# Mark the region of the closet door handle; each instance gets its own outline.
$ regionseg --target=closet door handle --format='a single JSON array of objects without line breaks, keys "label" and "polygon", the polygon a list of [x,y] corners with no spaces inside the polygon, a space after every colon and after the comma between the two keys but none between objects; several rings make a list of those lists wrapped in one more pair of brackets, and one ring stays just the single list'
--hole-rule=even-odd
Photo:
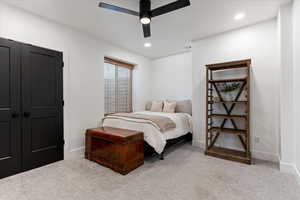
[{"label": "closet door handle", "polygon": [[25,112],[24,111],[23,116],[26,118],[30,117],[31,113],[29,112]]},{"label": "closet door handle", "polygon": [[13,117],[11,118],[18,118],[19,117],[19,113],[13,112],[11,116]]}]

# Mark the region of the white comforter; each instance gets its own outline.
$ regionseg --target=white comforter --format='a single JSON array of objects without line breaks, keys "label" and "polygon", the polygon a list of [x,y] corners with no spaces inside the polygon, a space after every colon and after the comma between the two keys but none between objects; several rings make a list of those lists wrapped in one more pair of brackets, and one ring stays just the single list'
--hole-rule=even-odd
[{"label": "white comforter", "polygon": [[136,130],[144,132],[144,139],[148,144],[154,148],[157,153],[162,153],[166,144],[166,140],[173,139],[184,135],[192,131],[192,118],[189,114],[185,113],[168,113],[158,112],[142,111],[137,113],[151,115],[158,115],[168,117],[174,121],[176,125],[176,128],[162,133],[156,128],[152,125],[148,123],[142,123],[146,120],[140,120],[121,117],[118,119],[110,118],[106,118],[103,122],[103,126],[107,126],[111,127],[122,128],[132,130]]}]

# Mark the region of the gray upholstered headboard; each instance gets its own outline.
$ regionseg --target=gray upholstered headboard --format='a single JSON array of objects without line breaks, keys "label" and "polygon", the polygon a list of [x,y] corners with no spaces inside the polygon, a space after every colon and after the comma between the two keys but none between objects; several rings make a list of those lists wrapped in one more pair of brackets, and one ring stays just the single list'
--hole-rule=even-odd
[{"label": "gray upholstered headboard", "polygon": [[[176,107],[175,112],[178,113],[187,113],[191,115],[192,115],[192,104],[191,100],[179,100],[181,101],[176,101]],[[152,105],[152,101],[148,101],[146,104],[145,108],[146,110],[150,110]]]}]

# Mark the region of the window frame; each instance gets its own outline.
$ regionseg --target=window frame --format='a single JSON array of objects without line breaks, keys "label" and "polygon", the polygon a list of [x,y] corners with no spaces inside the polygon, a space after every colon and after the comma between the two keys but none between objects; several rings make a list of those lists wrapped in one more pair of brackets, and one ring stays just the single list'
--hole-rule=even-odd
[{"label": "window frame", "polygon": [[[108,63],[116,66],[117,67],[121,67],[129,69],[130,74],[129,81],[129,106],[129,112],[133,112],[133,105],[132,101],[133,97],[132,92],[133,88],[132,80],[134,65],[132,64],[127,63],[110,58],[106,57],[104,57],[104,63]],[[117,71],[119,70],[116,70],[115,73],[115,82],[116,80],[115,87],[115,91],[118,91],[118,75]],[[118,98],[116,94],[116,104],[118,104]],[[104,113],[105,116],[114,113]]]}]

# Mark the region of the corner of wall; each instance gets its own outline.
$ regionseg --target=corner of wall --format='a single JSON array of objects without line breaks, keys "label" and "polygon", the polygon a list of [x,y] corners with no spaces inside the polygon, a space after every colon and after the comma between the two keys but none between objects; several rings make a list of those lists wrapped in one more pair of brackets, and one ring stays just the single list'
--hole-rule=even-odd
[{"label": "corner of wall", "polygon": [[81,148],[77,148],[69,151],[65,151],[65,160],[69,160],[74,159],[82,158],[84,157],[85,147],[79,147]]},{"label": "corner of wall", "polygon": [[300,171],[297,167],[295,168],[296,172],[296,176],[298,184],[300,185]]},{"label": "corner of wall", "polygon": [[300,186],[300,171],[295,164],[291,163],[287,163],[287,162],[280,161],[280,171],[284,173],[287,173],[295,175],[296,178],[298,183],[299,183]]},{"label": "corner of wall", "polygon": [[198,147],[202,150],[205,150],[205,142],[196,140],[193,139],[192,145],[196,147]]}]

